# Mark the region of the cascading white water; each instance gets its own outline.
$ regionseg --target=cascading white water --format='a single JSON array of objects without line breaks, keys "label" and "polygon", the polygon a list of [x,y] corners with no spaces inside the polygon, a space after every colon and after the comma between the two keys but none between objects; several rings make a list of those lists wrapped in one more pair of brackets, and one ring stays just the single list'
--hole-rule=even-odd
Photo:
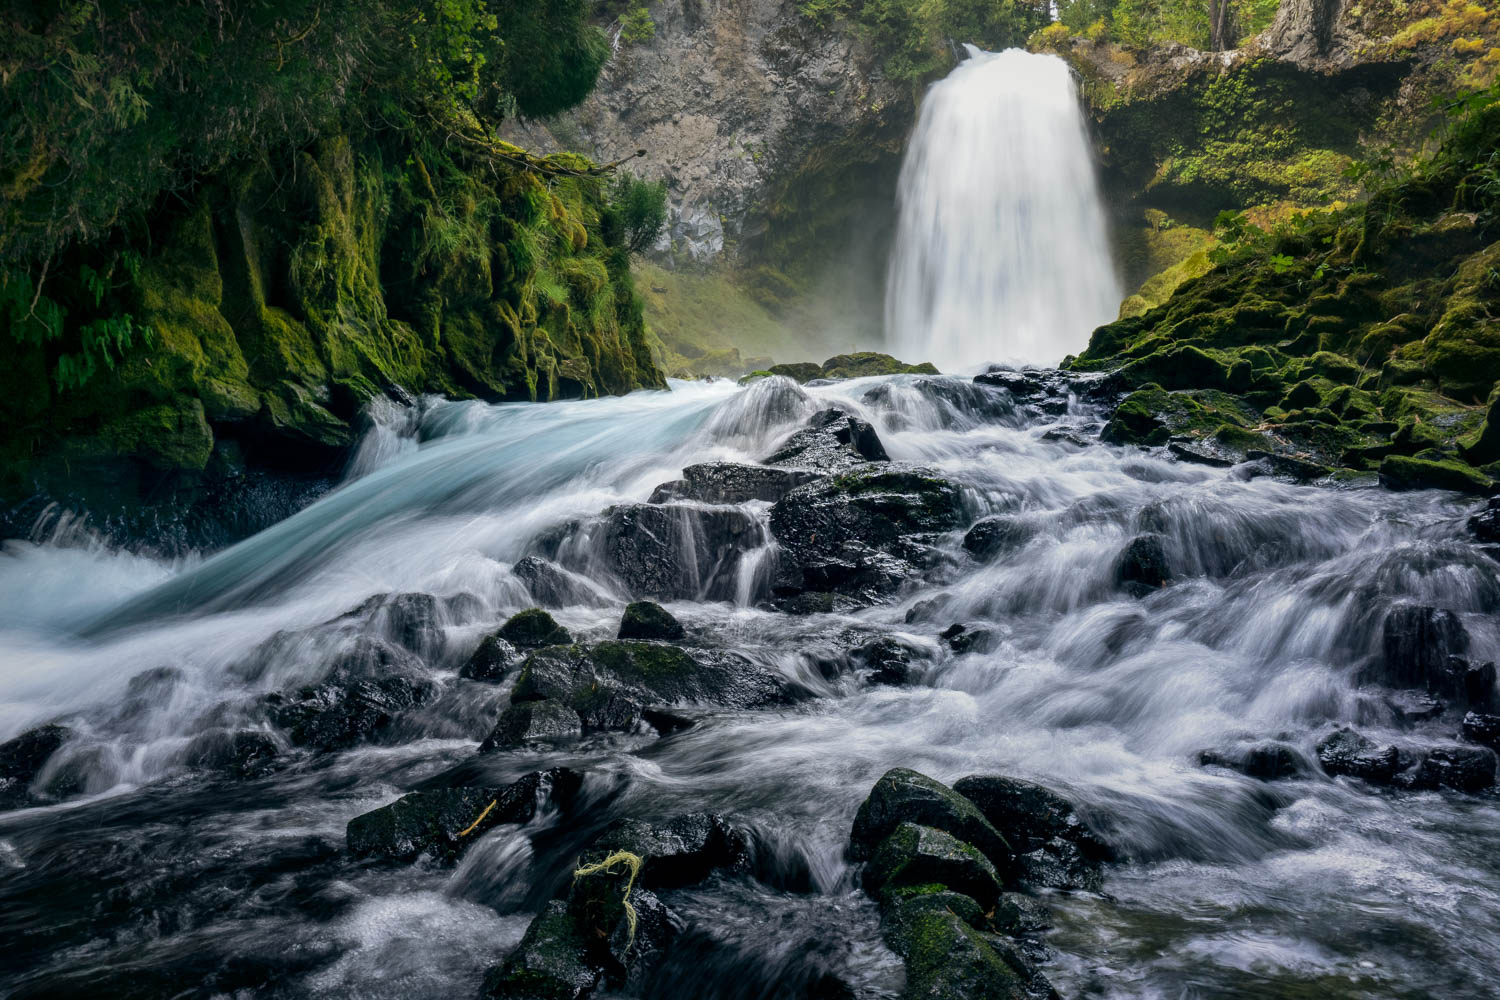
[{"label": "cascading white water", "polygon": [[1014,49],[992,54],[968,45],[969,58],[927,92],[899,179],[899,229],[890,264],[885,326],[895,354],[910,361],[930,360],[946,372],[989,362],[1052,364],[1084,347],[1093,328],[1115,318],[1121,296],[1110,255],[1089,142],[1069,68],[1061,59]]}]

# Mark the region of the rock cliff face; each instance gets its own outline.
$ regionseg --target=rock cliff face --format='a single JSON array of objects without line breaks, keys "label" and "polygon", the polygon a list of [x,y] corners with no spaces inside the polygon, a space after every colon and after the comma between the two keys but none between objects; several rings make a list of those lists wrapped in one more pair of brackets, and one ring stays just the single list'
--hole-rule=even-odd
[{"label": "rock cliff face", "polygon": [[[896,161],[915,105],[910,88],[885,79],[877,52],[842,25],[822,29],[799,13],[795,0],[662,0],[649,6],[656,30],[649,39],[632,42],[619,38],[592,96],[579,107],[551,120],[514,125],[510,135],[522,145],[542,151],[569,149],[608,159],[644,147],[647,156],[633,166],[643,175],[668,181],[671,221],[662,248],[689,262],[739,261],[779,235],[772,230],[791,223],[779,209],[791,179],[832,166],[852,171],[863,165]],[[854,193],[848,213],[858,212],[859,192]]]}]

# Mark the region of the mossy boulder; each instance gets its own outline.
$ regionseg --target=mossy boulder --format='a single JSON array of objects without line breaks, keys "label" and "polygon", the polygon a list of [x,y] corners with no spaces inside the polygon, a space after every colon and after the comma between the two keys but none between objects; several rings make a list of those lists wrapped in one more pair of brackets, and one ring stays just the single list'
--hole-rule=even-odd
[{"label": "mossy boulder", "polygon": [[559,625],[547,611],[539,608],[531,608],[520,611],[507,620],[494,635],[519,649],[536,649],[546,646],[571,644],[572,640],[570,633]]},{"label": "mossy boulder", "polygon": [[1433,488],[1473,494],[1488,495],[1496,492],[1496,483],[1491,477],[1457,460],[1424,458],[1390,455],[1380,463],[1379,474],[1381,483],[1391,489],[1402,490]]},{"label": "mossy boulder", "polygon": [[871,858],[883,842],[903,823],[933,828],[976,848],[1002,876],[1014,870],[1014,857],[1010,845],[971,801],[934,779],[910,769],[895,767],[882,776],[856,814],[850,838],[849,855],[857,861]]},{"label": "mossy boulder", "polygon": [[618,639],[674,641],[682,639],[685,632],[680,622],[660,605],[649,601],[642,601],[629,604],[624,611],[618,633]]},{"label": "mossy boulder", "polygon": [[885,898],[896,890],[935,885],[939,885],[976,900],[985,912],[993,908],[1001,892],[1000,878],[993,865],[975,848],[940,830],[903,821],[880,843],[865,868],[863,882],[866,892],[876,898]]},{"label": "mossy boulder", "polygon": [[1007,960],[996,946],[1000,941],[973,928],[955,913],[922,908],[905,919],[903,936],[906,949],[907,985],[902,997],[935,1000],[970,1000],[981,997],[997,1000],[1030,1000],[1033,996],[1030,977]]}]

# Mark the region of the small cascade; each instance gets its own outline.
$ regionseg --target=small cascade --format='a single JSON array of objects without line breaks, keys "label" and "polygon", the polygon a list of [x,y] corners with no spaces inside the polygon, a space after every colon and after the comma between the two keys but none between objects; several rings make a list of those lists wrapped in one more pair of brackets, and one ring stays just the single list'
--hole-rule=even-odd
[{"label": "small cascade", "polygon": [[969,58],[927,92],[900,176],[898,233],[890,264],[886,308],[886,334],[900,358],[931,361],[947,372],[987,363],[1053,364],[1086,346],[1091,330],[1115,317],[1121,296],[1110,255],[1090,146],[1070,69],[1060,58],[1014,49],[992,54],[968,45]]}]

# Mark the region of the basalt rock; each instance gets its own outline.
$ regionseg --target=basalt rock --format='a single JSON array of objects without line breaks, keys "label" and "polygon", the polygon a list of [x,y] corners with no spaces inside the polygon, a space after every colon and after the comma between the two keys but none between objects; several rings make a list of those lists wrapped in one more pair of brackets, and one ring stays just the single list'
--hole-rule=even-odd
[{"label": "basalt rock", "polygon": [[412,792],[388,805],[353,818],[347,825],[346,840],[349,851],[358,856],[374,856],[407,861],[425,853],[449,863],[496,825],[526,823],[534,817],[540,804],[549,800],[565,808],[581,785],[580,773],[556,767],[548,771],[534,772],[503,788],[464,787],[428,789]]},{"label": "basalt rock", "polygon": [[956,654],[961,655],[973,652],[980,653],[992,651],[997,643],[997,637],[993,630],[980,626],[974,626],[956,622],[939,634],[939,638]]},{"label": "basalt rock", "polygon": [[1030,525],[1011,515],[996,515],[979,520],[965,535],[962,544],[966,551],[982,562],[988,562],[1019,550],[1035,535],[1035,529]]},{"label": "basalt rock", "polygon": [[548,560],[532,555],[519,560],[512,568],[512,573],[525,584],[531,596],[540,606],[558,608],[579,605],[594,607],[605,605],[605,599],[585,581],[577,577]]},{"label": "basalt rock", "polygon": [[687,500],[719,505],[733,505],[753,501],[776,502],[797,486],[817,478],[817,473],[808,470],[780,468],[724,462],[710,462],[687,467],[683,471],[683,478],[657,487],[648,502],[658,504],[679,500]]},{"label": "basalt rock", "polygon": [[864,870],[863,884],[867,893],[877,899],[885,899],[895,890],[940,885],[975,900],[985,913],[991,910],[999,898],[1001,889],[999,876],[994,867],[977,849],[940,830],[903,821],[879,845]]},{"label": "basalt rock", "polygon": [[870,462],[887,462],[889,457],[874,428],[861,419],[838,409],[827,409],[814,414],[802,429],[795,432],[771,455],[765,460],[767,465],[827,474],[844,472]]},{"label": "basalt rock", "polygon": [[521,653],[497,632],[485,637],[476,650],[460,669],[459,676],[469,679],[490,682],[500,682],[521,659]]},{"label": "basalt rock", "polygon": [[583,733],[583,720],[573,708],[551,698],[511,703],[501,715],[494,728],[481,744],[480,752],[518,747],[533,743],[546,743],[576,738]]},{"label": "basalt rock", "polygon": [[495,634],[516,648],[523,650],[531,650],[554,645],[563,645],[573,642],[570,633],[556,622],[549,613],[539,608],[530,608],[513,615]]},{"label": "basalt rock", "polygon": [[774,588],[781,597],[812,590],[849,594],[888,592],[934,563],[936,555],[931,543],[941,534],[956,529],[964,522],[964,508],[959,487],[926,470],[901,466],[867,467],[798,487],[771,508],[770,525],[782,551]]},{"label": "basalt rock", "polygon": [[184,753],[184,763],[195,769],[216,772],[242,778],[258,777],[275,769],[282,749],[272,734],[259,730],[244,730],[234,731],[218,729],[199,734],[188,745]]},{"label": "basalt rock", "polygon": [[853,663],[871,683],[901,686],[911,682],[915,673],[920,669],[918,661],[926,658],[923,654],[909,645],[891,636],[880,636],[869,640],[852,650],[850,654]]},{"label": "basalt rock", "polygon": [[1304,776],[1308,770],[1307,764],[1296,750],[1286,744],[1273,741],[1263,741],[1243,745],[1227,750],[1208,750],[1200,752],[1198,758],[1200,765],[1222,767],[1262,781],[1284,780]]},{"label": "basalt rock", "polygon": [[733,653],[700,651],[696,656],[672,645],[637,641],[608,641],[591,645],[555,646],[536,651],[526,660],[512,694],[513,705],[550,698],[578,713],[586,730],[626,729],[641,719],[647,708],[692,705],[739,709],[786,703],[794,694],[780,676]]},{"label": "basalt rock", "polygon": [[607,855],[620,850],[644,859],[638,883],[648,889],[676,888],[699,883],[717,870],[748,871],[751,866],[751,847],[748,838],[719,815],[693,812],[662,823],[651,823],[639,820],[621,820],[606,830],[592,843],[591,850]]},{"label": "basalt rock", "polygon": [[437,685],[422,676],[398,675],[383,678],[325,682],[266,698],[266,704],[271,720],[285,730],[292,744],[327,751],[345,749],[365,742],[378,741],[399,714],[429,702],[437,693]]},{"label": "basalt rock", "polygon": [[704,507],[685,505],[635,504],[612,507],[605,513],[601,527],[602,553],[607,568],[636,597],[666,600],[722,600],[734,598],[739,582],[740,562],[745,553],[764,544],[760,522],[742,510],[729,507]]},{"label": "basalt rock", "polygon": [[1469,636],[1461,622],[1451,611],[1424,606],[1402,605],[1394,608],[1386,615],[1382,630],[1382,661],[1371,679],[1391,687],[1416,688],[1439,692],[1452,690],[1458,668],[1451,659],[1463,656],[1468,650]]},{"label": "basalt rock", "polygon": [[624,610],[617,638],[624,640],[657,640],[670,642],[681,640],[685,633],[681,623],[660,605],[649,601],[630,603]]},{"label": "basalt rock", "polygon": [[931,778],[909,769],[895,767],[882,776],[856,814],[851,834],[849,854],[856,861],[870,858],[882,842],[903,822],[935,828],[977,848],[1002,876],[1007,878],[1015,870],[1013,850],[1005,838],[986,818],[971,800]]},{"label": "basalt rock", "polygon": [[1143,596],[1168,584],[1173,577],[1161,535],[1148,533],[1134,537],[1127,545],[1116,563],[1115,576],[1117,583],[1134,596]]},{"label": "basalt rock", "polygon": [[996,830],[1000,831],[1017,855],[1020,879],[1034,886],[1098,891],[1102,884],[1101,863],[1112,859],[1114,852],[1085,826],[1071,802],[1040,785],[1004,776],[977,775],[960,779],[952,789],[974,803]]},{"label": "basalt rock", "polygon": [[1333,777],[1345,776],[1360,779],[1372,784],[1392,784],[1401,765],[1401,758],[1396,747],[1380,747],[1348,726],[1328,734],[1317,745],[1317,758],[1324,771]]},{"label": "basalt rock", "polygon": [[27,731],[0,745],[0,808],[13,808],[26,803],[29,789],[52,755],[73,736],[72,730],[62,725],[48,724]]},{"label": "basalt rock", "polygon": [[1433,747],[1412,771],[1398,775],[1398,782],[1408,787],[1419,789],[1449,788],[1459,791],[1473,793],[1493,787],[1496,782],[1497,756],[1495,751],[1485,746],[1460,745]]},{"label": "basalt rock", "polygon": [[1500,752],[1500,716],[1469,711],[1464,717],[1461,723],[1460,735],[1463,740],[1484,746]]},{"label": "basalt rock", "polygon": [[1494,497],[1487,501],[1484,507],[1469,517],[1466,523],[1469,533],[1477,540],[1486,544],[1500,544],[1500,497]]}]

